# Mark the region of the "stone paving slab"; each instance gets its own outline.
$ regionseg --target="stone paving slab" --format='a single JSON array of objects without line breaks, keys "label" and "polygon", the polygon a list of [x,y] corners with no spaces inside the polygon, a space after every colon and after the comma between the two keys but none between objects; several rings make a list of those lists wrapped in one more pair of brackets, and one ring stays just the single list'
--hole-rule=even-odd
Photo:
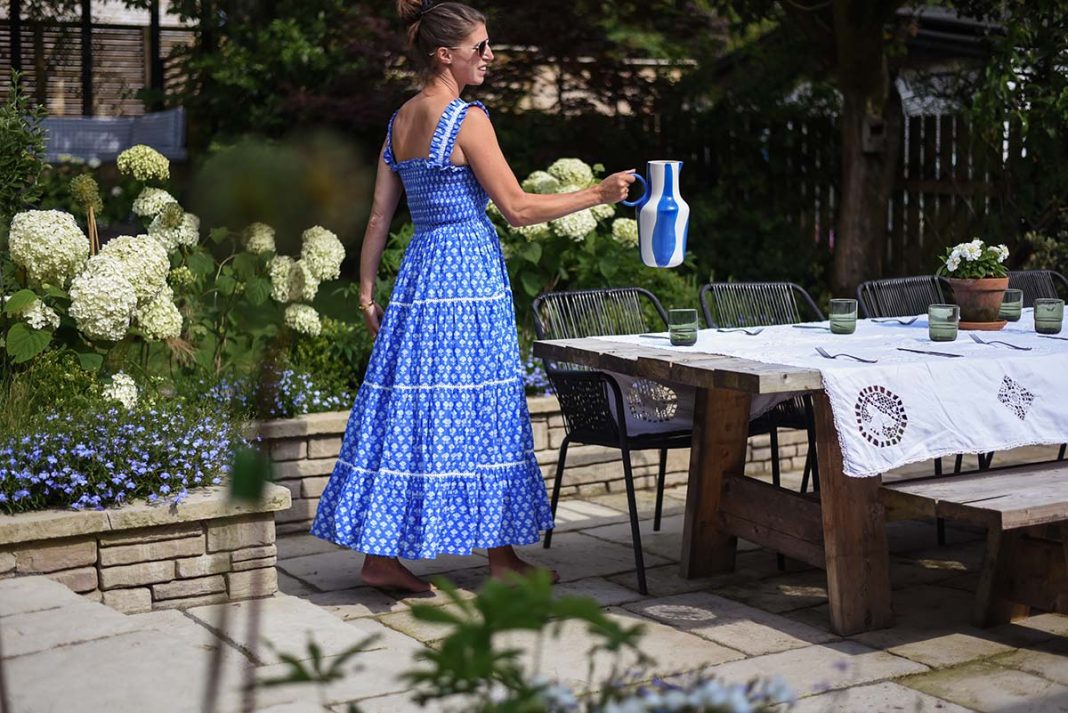
[{"label": "stone paving slab", "polygon": [[799,648],[836,639],[834,635],[777,615],[759,610],[709,593],[692,593],[657,599],[652,599],[627,605],[626,609],[651,618],[682,631],[691,633],[750,655],[759,655]]},{"label": "stone paving slab", "polygon": [[[412,699],[408,692],[374,698],[359,700],[359,706],[362,713],[408,713],[414,711],[420,711],[424,713],[443,713],[449,709],[446,705],[436,701],[427,703],[421,706]],[[448,705],[455,711],[455,704]]]},{"label": "stone paving slab", "polygon": [[628,521],[629,516],[626,511],[622,511],[600,504],[579,500],[561,500],[558,506],[554,528],[556,533],[590,528],[619,522]]},{"label": "stone paving slab", "polygon": [[780,613],[818,605],[827,602],[826,575],[823,570],[807,570],[799,573],[772,577],[736,585],[716,588],[716,594],[769,612]]},{"label": "stone paving slab", "polygon": [[961,633],[952,633],[943,635],[931,634],[926,636],[916,631],[916,640],[911,643],[887,648],[889,652],[923,664],[933,668],[945,668],[1014,651],[1013,647],[986,638],[984,632],[975,629],[975,634]]},{"label": "stone paving slab", "polygon": [[[341,704],[366,698],[381,696],[405,691],[410,685],[399,677],[412,668],[414,660],[414,650],[381,649],[358,653],[343,665],[347,675],[326,685],[323,691],[323,696],[328,705]],[[257,700],[263,707],[294,701],[317,700],[319,695],[316,685],[301,683],[259,688],[257,692]],[[257,676],[259,680],[286,676],[290,670],[285,664],[275,664],[257,668]],[[337,659],[328,656],[324,661],[324,666],[328,667]],[[335,706],[340,710],[344,710],[344,706]],[[394,713],[400,713],[401,709],[394,709]]]},{"label": "stone paving slab", "polygon": [[1068,713],[1068,687],[1026,672],[1004,668],[988,662],[977,662],[960,667],[937,671],[906,679],[901,682],[910,687],[983,713]]},{"label": "stone paving slab", "polygon": [[[677,562],[680,556],[682,544],[683,516],[680,514],[662,518],[661,531],[652,531],[652,521],[642,521],[640,530],[643,551],[655,554],[669,561]],[[630,547],[632,542],[629,520],[626,521],[584,530],[584,534]]]},{"label": "stone paving slab", "polygon": [[[737,554],[735,571],[694,579],[683,579],[679,573],[679,565],[675,563],[662,566],[651,567],[647,566],[646,573],[647,585],[651,596],[661,597],[698,591],[717,591],[722,587],[747,583],[779,574],[775,554],[764,550],[755,550]],[[636,580],[633,572],[608,577],[609,581],[636,589]]]},{"label": "stone paving slab", "polygon": [[50,650],[58,650],[71,645],[136,630],[137,626],[119,612],[78,597],[76,601],[69,602],[58,608],[8,616],[4,618],[0,633],[4,658],[17,657]]},{"label": "stone paving slab", "polygon": [[1032,648],[1020,649],[1007,655],[997,657],[991,661],[997,665],[1024,671],[1038,675],[1057,683],[1068,686],[1068,639],[1058,638]]},{"label": "stone paving slab", "polygon": [[796,695],[801,697],[926,671],[927,667],[909,660],[867,647],[852,641],[838,641],[768,654],[718,666],[711,673],[730,682],[745,683],[755,677],[775,674],[784,678]]},{"label": "stone paving slab", "polygon": [[256,650],[256,658],[263,663],[278,663],[281,652],[304,659],[308,657],[307,643],[312,637],[324,656],[337,656],[373,633],[380,638],[370,646],[375,650],[383,649],[410,652],[421,648],[417,642],[385,627],[376,621],[368,619],[343,622],[322,609],[306,601],[286,595],[277,595],[270,598],[259,600],[257,604],[247,601],[193,608],[186,612],[218,634],[220,609],[227,608],[229,613],[229,621],[224,637],[247,653],[252,649],[248,628],[248,612],[252,606],[260,606],[260,644]]},{"label": "stone paving slab", "polygon": [[43,577],[17,577],[0,580],[0,618],[18,614],[24,614],[61,607],[84,600],[62,584]]},{"label": "stone paving slab", "polygon": [[278,536],[276,540],[277,556],[279,560],[330,552],[349,551],[344,548],[306,533],[301,533]]},{"label": "stone paving slab", "polygon": [[[360,571],[363,561],[363,555],[349,550],[336,550],[323,553],[279,560],[277,567],[279,571],[296,578],[324,592],[352,588],[361,584]],[[415,575],[422,577],[427,577],[463,569],[486,566],[487,559],[477,553],[466,557],[447,555],[442,555],[434,559],[403,562]]]},{"label": "stone paving slab", "polygon": [[893,682],[884,682],[876,684],[866,685],[834,691],[801,699],[792,708],[785,705],[776,708],[776,713],[961,713],[972,713],[972,710],[914,690]]},{"label": "stone paving slab", "polygon": [[[580,532],[564,532],[554,535],[551,549],[545,549],[539,544],[516,549],[522,557],[537,565],[554,569],[559,573],[561,582],[567,582],[593,576],[602,577],[634,570],[634,554],[630,546],[624,546],[598,539]],[[646,567],[668,563],[666,559],[647,553],[644,558]]]}]

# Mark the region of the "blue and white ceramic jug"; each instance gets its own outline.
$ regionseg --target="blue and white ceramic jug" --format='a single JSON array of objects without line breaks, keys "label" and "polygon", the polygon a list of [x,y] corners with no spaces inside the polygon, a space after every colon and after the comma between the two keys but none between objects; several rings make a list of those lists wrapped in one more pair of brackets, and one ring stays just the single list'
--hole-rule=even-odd
[{"label": "blue and white ceramic jug", "polygon": [[679,192],[679,173],[683,162],[671,160],[649,161],[647,165],[648,182],[639,174],[634,175],[643,187],[643,195],[635,201],[622,201],[623,205],[637,208],[637,217],[640,253],[643,263],[649,266],[665,268],[674,267],[682,263],[685,254],[688,229],[689,207]]}]

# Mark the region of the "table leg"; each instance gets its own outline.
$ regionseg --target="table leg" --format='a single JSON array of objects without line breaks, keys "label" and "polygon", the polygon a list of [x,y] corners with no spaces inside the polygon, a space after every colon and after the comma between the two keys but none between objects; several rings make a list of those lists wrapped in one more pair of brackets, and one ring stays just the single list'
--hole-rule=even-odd
[{"label": "table leg", "polygon": [[884,510],[878,499],[881,477],[854,478],[844,475],[842,455],[829,401],[825,393],[820,392],[813,396],[820,478],[825,557],[832,629],[839,635],[849,635],[863,631],[891,626],[893,621],[889,572],[889,555],[886,536]]},{"label": "table leg", "polygon": [[737,538],[723,532],[718,513],[725,474],[743,474],[745,463],[751,396],[747,393],[733,390],[701,388],[697,389],[680,569],[682,578],[693,578],[734,569]]}]

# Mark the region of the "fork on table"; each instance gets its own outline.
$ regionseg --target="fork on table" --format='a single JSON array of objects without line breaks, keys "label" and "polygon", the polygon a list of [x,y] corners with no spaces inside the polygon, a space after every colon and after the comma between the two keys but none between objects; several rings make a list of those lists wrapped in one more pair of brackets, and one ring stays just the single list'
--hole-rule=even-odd
[{"label": "fork on table", "polygon": [[896,323],[902,325],[912,325],[920,316],[913,316],[906,318],[893,318],[871,319],[871,323]]},{"label": "fork on table", "polygon": [[749,336],[754,336],[759,334],[764,330],[763,326],[758,328],[723,328],[717,329],[717,332],[724,333],[730,333],[741,332]]},{"label": "fork on table", "polygon": [[973,341],[980,344],[989,345],[1002,345],[1017,350],[1026,351],[1030,351],[1033,347],[1021,346],[999,340],[987,340],[985,341],[975,334],[973,333],[969,335]]},{"label": "fork on table", "polygon": [[879,361],[876,359],[869,359],[860,357],[846,353],[831,354],[821,347],[817,346],[815,348],[818,353],[825,358],[830,359],[836,359],[840,357],[850,358],[858,362],[873,364]]}]

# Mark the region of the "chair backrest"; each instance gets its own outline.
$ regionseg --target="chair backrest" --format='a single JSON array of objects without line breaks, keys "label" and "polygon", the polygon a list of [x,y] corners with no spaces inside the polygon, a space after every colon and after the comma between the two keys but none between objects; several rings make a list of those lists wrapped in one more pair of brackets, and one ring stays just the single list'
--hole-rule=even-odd
[{"label": "chair backrest", "polygon": [[703,284],[699,294],[701,306],[706,324],[710,327],[729,327],[762,326],[824,320],[824,316],[808,293],[797,284],[788,282],[722,282]]},{"label": "chair backrest", "polygon": [[535,331],[539,339],[560,339],[596,336],[636,334],[651,331],[664,331],[667,327],[667,314],[657,298],[649,291],[641,288],[627,287],[592,290],[556,292],[539,295],[532,304]]},{"label": "chair backrest", "polygon": [[1057,272],[1049,270],[1031,270],[1027,271],[1009,271],[1009,287],[1023,290],[1023,307],[1033,307],[1035,298],[1058,298],[1068,299],[1068,279],[1063,275]]},{"label": "chair backrest", "polygon": [[929,305],[946,303],[942,278],[934,275],[915,276],[891,278],[862,282],[857,289],[857,299],[862,316],[868,318],[908,316],[927,313]]}]

